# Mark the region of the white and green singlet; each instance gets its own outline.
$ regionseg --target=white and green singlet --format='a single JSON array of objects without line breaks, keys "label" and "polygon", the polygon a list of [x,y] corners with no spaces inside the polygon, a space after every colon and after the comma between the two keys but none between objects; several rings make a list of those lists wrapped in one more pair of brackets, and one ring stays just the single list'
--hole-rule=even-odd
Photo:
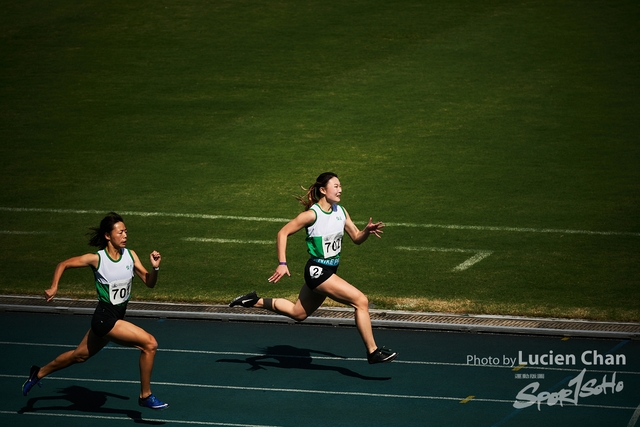
[{"label": "white and green singlet", "polygon": [[344,210],[341,206],[336,204],[332,205],[330,212],[325,212],[318,204],[314,204],[310,209],[314,211],[316,218],[313,224],[306,228],[307,232],[306,240],[309,254],[314,258],[321,260],[334,260],[333,264],[337,265],[339,260],[343,235],[346,222],[346,214]]},{"label": "white and green singlet", "polygon": [[122,249],[120,258],[116,261],[112,259],[104,249],[97,252],[99,259],[98,268],[94,269],[95,283],[99,301],[105,302],[114,305],[125,305],[128,301],[130,297],[132,281],[134,274],[134,261],[129,249]]}]

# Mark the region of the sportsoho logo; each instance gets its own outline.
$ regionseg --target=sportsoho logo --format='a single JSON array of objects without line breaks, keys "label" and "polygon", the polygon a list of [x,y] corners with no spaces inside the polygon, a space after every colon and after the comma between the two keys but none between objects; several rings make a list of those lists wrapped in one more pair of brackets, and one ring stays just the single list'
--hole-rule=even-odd
[{"label": "sportsoho logo", "polygon": [[[557,386],[545,389],[539,381],[531,382],[520,390],[517,394],[513,404],[514,408],[521,409],[536,405],[539,411],[544,404],[548,406],[578,405],[579,400],[603,394],[612,395],[624,391],[624,382],[617,379],[617,372],[595,374],[590,378],[587,368],[583,368],[578,375],[569,379],[565,388],[555,391]],[[467,365],[499,365],[513,368],[516,372],[516,379],[544,379],[545,374],[528,374],[518,373],[524,367],[542,368],[576,366],[580,361],[583,366],[626,366],[626,356],[622,354],[602,354],[595,350],[586,350],[579,354],[556,354],[552,351],[541,354],[524,354],[519,350],[516,358],[505,355],[498,357],[479,357],[475,355],[467,355]]]},{"label": "sportsoho logo", "polygon": [[[567,383],[568,387],[557,391],[542,391],[538,393],[540,382],[533,382],[524,387],[517,395],[513,407],[519,409],[528,407],[536,404],[539,411],[543,402],[548,406],[569,404],[578,405],[579,399],[604,394],[613,394],[621,392],[624,388],[624,382],[616,380],[616,372],[604,375],[601,380],[596,378],[586,379],[587,369],[583,368],[581,372]],[[518,351],[518,366],[575,366],[578,358],[575,354],[554,354],[552,350],[544,354],[529,354],[525,357],[522,351]],[[596,350],[586,350],[579,355],[579,360],[586,366],[615,366],[626,365],[626,356],[622,354],[601,354]]]},{"label": "sportsoho logo", "polygon": [[537,404],[538,411],[544,402],[549,406],[569,404],[578,405],[579,398],[586,398],[603,394],[613,394],[621,392],[624,388],[624,382],[616,380],[616,372],[612,373],[610,380],[608,375],[604,375],[601,381],[595,378],[584,381],[587,371],[585,367],[579,374],[568,382],[568,388],[564,388],[556,392],[545,391],[535,394],[539,389],[541,383],[537,382],[533,382],[523,388],[517,395],[513,407],[519,409],[528,407]]}]

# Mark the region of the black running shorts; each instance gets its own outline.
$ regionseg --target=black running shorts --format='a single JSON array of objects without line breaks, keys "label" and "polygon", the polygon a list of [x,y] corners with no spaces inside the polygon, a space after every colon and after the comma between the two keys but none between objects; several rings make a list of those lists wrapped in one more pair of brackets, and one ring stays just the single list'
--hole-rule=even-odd
[{"label": "black running shorts", "polygon": [[314,289],[323,283],[333,275],[337,272],[337,266],[329,266],[316,262],[310,258],[305,267],[304,276],[306,285],[311,289]]},{"label": "black running shorts", "polygon": [[121,306],[117,306],[99,301],[91,321],[91,329],[97,336],[102,337],[106,336],[112,329],[117,321],[118,320],[124,319],[126,309],[126,305]]}]

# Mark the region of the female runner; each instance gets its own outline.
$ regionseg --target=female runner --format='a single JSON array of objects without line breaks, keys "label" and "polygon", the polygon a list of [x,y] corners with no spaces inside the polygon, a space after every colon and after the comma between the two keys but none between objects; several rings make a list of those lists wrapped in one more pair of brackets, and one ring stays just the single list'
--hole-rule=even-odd
[{"label": "female runner", "polygon": [[384,226],[382,222],[373,223],[371,219],[362,231],[357,228],[346,211],[340,204],[342,189],[338,176],[330,171],[320,175],[307,192],[306,197],[299,199],[306,209],[283,227],[277,235],[277,251],[279,262],[277,269],[268,280],[275,283],[285,275],[290,276],[286,260],[287,237],[306,227],[307,235],[306,241],[310,257],[304,271],[305,282],[295,303],[283,298],[261,298],[254,291],[236,298],[230,303],[231,307],[236,306],[264,308],[301,322],[318,309],[327,297],[340,303],[352,306],[355,310],[355,320],[357,328],[366,348],[368,362],[372,364],[392,361],[397,357],[397,353],[376,345],[373,335],[367,297],[359,290],[336,274],[339,263],[343,235],[345,231],[355,244],[361,244],[372,234],[379,238]]},{"label": "female runner", "polygon": [[124,319],[134,273],[151,289],[156,285],[161,256],[156,250],[150,254],[150,262],[153,268],[151,272],[147,271],[134,251],[126,249],[127,239],[127,230],[121,216],[112,212],[102,219],[99,227],[92,229],[89,245],[98,247],[100,251],[71,258],[59,263],[55,270],[51,287],[44,292],[47,302],[52,301],[57,292],[59,282],[64,271],[69,268],[91,267],[94,273],[98,297],[98,304],[91,322],[91,327],[75,350],[65,352],[43,367],[32,366],[28,380],[23,384],[22,391],[24,396],[45,376],[74,364],[84,362],[99,352],[107,343],[112,342],[129,347],[135,347],[141,350],[139,362],[141,388],[138,402],[140,406],[158,410],[166,409],[169,405],[156,398],[151,392],[150,383],[157,343],[153,336],[141,328]]}]

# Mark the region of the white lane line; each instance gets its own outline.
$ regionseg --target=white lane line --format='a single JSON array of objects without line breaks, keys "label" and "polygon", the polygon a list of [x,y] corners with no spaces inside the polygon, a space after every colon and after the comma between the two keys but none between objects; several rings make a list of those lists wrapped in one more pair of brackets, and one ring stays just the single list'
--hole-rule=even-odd
[{"label": "white lane line", "polygon": [[[125,421],[131,422],[132,418],[124,416],[122,417],[112,416],[90,415],[65,414],[59,413],[35,412],[25,412],[18,414],[17,412],[5,411],[0,411],[0,414],[7,415],[17,415],[21,416],[28,415],[34,416],[57,417],[70,418],[93,419]],[[145,418],[147,417],[139,419],[143,423],[172,423],[194,425],[221,426],[236,427],[278,427],[276,426],[272,426],[252,424],[225,423],[219,422],[196,421],[182,420],[176,420],[152,418]]]},{"label": "white lane line", "polygon": [[627,426],[628,427],[635,427],[636,424],[640,415],[640,405],[639,405],[634,412]]},{"label": "white lane line", "polygon": [[[586,235],[613,236],[625,236],[640,237],[640,232],[597,231],[570,229],[534,228],[522,227],[456,225],[407,223],[385,222],[386,226],[397,227],[424,228],[434,228],[458,230],[490,231],[503,232],[538,233],[579,234]],[[205,219],[222,219],[246,221],[267,222],[278,222],[276,223],[288,222],[291,218],[280,218],[258,217],[223,215],[199,214],[172,213],[160,212],[119,211],[121,215],[141,216],[150,217],[154,216],[182,218]],[[104,214],[108,210],[87,210],[65,209],[24,208],[0,207],[0,211],[11,212],[25,212],[48,213],[71,214]]]},{"label": "white lane line", "polygon": [[443,252],[470,253],[476,254],[451,270],[453,271],[463,271],[467,269],[491,255],[494,251],[484,250],[461,249],[455,248],[447,248],[425,247],[396,247],[395,249],[401,250],[412,251],[420,251]]},{"label": "white lane line", "polygon": [[[203,350],[179,349],[158,348],[158,352],[212,355],[215,356],[234,356],[276,358],[281,358],[323,360],[329,360],[360,363],[367,360],[364,358],[354,358],[334,356],[318,356],[312,355],[308,356],[286,355],[259,353],[235,352]],[[506,369],[513,370],[514,366],[504,365],[486,365],[466,363],[403,360],[395,359],[392,364],[422,365],[431,366],[446,366],[457,367],[480,368]],[[0,341],[0,345],[34,346],[39,347],[53,347],[69,349],[75,348],[78,344],[54,344],[19,342]],[[519,369],[528,369],[540,371],[581,372],[582,369],[563,367],[524,366]],[[140,351],[135,348],[121,346],[109,343],[103,350],[111,350]],[[640,372],[632,371],[623,371],[616,369],[617,374],[640,375]],[[596,373],[611,374],[613,370],[606,370],[590,369],[589,372]]]},{"label": "white lane line", "polygon": [[[271,392],[301,394],[336,395],[381,398],[391,398],[415,400],[447,400],[459,402],[465,397],[453,397],[421,395],[409,395],[384,393],[354,392],[334,390],[324,390],[285,388],[257,387],[208,384],[166,382],[152,381],[153,386],[163,385],[162,386],[203,389],[204,388],[213,389],[245,391]],[[112,380],[89,378],[81,378],[50,376],[46,380],[79,382],[102,383],[137,384],[140,381],[128,380]],[[511,404],[514,400],[490,399],[473,399],[479,401],[505,403]],[[23,378],[23,376],[0,374],[0,378]]]},{"label": "white lane line", "polygon": [[276,240],[253,240],[231,239],[209,238],[185,237],[180,240],[193,242],[216,243],[223,243],[246,244],[251,244],[274,245]]},{"label": "white lane line", "polygon": [[[208,384],[163,382],[154,381],[153,386],[159,385],[171,387],[226,390],[267,392],[276,393],[308,394],[327,395],[338,395],[354,397],[387,398],[414,400],[426,400],[453,401],[460,402],[467,397],[455,397],[424,395],[410,395],[385,393],[353,392],[334,390],[321,390],[305,389],[258,387],[239,386]],[[138,381],[130,380],[111,380],[87,378],[80,378],[48,376],[48,380],[76,382],[130,384],[138,384]],[[575,406],[581,407],[632,410],[637,409],[634,407],[603,405],[580,404]],[[474,398],[472,402],[502,403],[511,405],[514,399],[502,399]],[[23,376],[0,374],[0,378],[25,378]]]}]

